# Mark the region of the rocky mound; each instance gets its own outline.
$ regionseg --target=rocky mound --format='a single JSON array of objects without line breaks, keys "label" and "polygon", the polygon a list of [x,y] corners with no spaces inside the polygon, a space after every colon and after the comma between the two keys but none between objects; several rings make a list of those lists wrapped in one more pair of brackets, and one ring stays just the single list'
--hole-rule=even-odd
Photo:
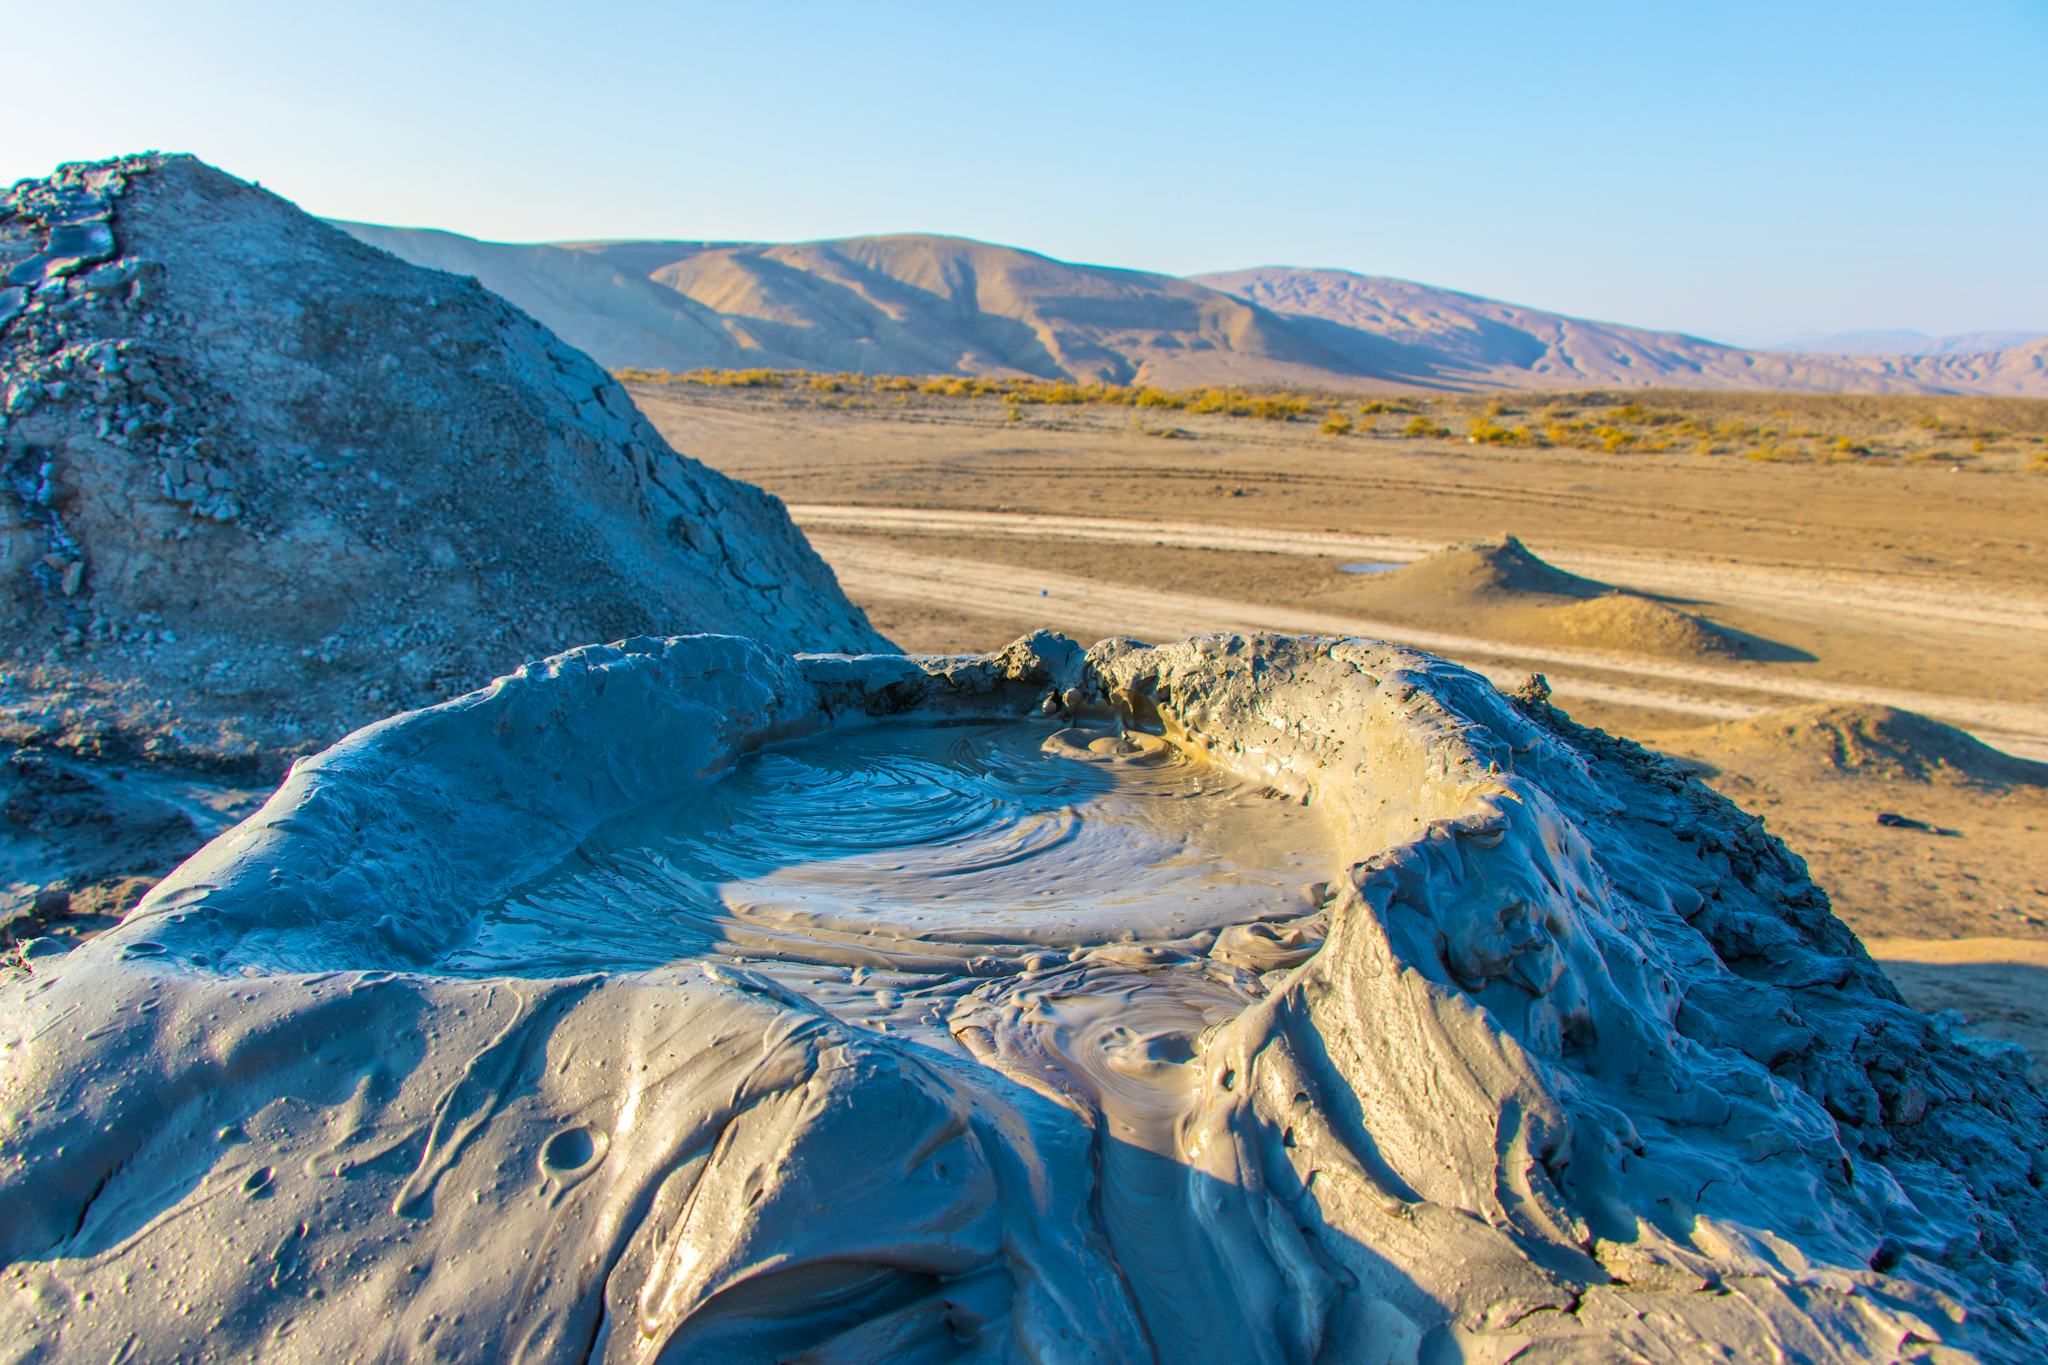
[{"label": "rocky mound", "polygon": [[[26,1354],[253,1355],[636,1359],[1886,1359],[1949,1354],[2031,1360],[2046,1332],[2048,1111],[2011,1059],[1906,1008],[1781,843],[1668,763],[1432,657],[1369,642],[1213,637],[1158,648],[1038,637],[982,659],[794,658],[736,639],[643,640],[573,651],[457,701],[377,725],[298,767],[266,808],[177,872],[120,928],[0,989],[0,1046],[12,1132],[0,1152],[0,1324]],[[615,932],[611,900],[542,895],[537,878],[619,866],[596,833],[624,813],[731,801],[717,774],[778,736],[969,716],[1116,723],[1076,753],[1192,753],[1315,814],[1338,844],[1330,880],[1292,920],[1074,937],[1067,952],[974,931],[931,957],[891,957],[791,906],[726,900],[733,924],[775,924],[774,951],[711,940],[632,945],[613,972],[492,958],[476,947],[493,925],[542,934],[576,910]],[[1193,1026],[1149,1033],[1151,991],[1168,977],[1203,1001]],[[838,803],[899,799],[843,769],[816,793]],[[778,830],[728,803],[750,855],[773,863]],[[174,1288],[137,1283],[146,1266],[176,1267]],[[688,871],[635,855],[635,875]]]},{"label": "rocky mound", "polygon": [[1815,704],[1772,711],[1755,717],[1721,723],[1700,733],[1706,748],[1764,759],[1790,760],[1847,774],[1992,786],[2048,787],[2048,765],[2009,755],[1952,726],[1915,712],[1868,704]]},{"label": "rocky mound", "polygon": [[19,183],[0,200],[0,599],[16,658],[6,683],[91,701],[105,685],[177,713],[154,737],[186,746],[271,750],[328,742],[354,724],[461,690],[566,645],[648,632],[739,631],[786,648],[864,649],[881,643],[773,498],[675,454],[599,367],[472,281],[411,266],[189,157],[145,156],[64,168],[49,179]]},{"label": "rocky mound", "polygon": [[1539,596],[1562,598],[1592,598],[1614,591],[1610,586],[1559,569],[1538,557],[1512,534],[1498,540],[1448,546],[1378,578],[1381,586],[1413,598],[1458,601]]}]

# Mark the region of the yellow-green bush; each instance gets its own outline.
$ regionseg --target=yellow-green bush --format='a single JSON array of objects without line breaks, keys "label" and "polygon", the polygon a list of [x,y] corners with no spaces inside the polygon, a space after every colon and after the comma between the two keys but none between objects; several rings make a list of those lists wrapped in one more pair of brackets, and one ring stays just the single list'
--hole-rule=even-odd
[{"label": "yellow-green bush", "polygon": [[[1022,376],[896,375],[747,368],[671,371],[648,367],[622,367],[614,373],[623,382],[794,392],[823,407],[862,407],[974,402],[1182,411],[1222,418],[1322,423],[1341,415],[1355,432],[1373,432],[1376,418],[1394,417],[1378,430],[1420,439],[1447,439],[1455,429],[1483,445],[1574,448],[1620,454],[1680,450],[1760,459],[1970,461],[1988,468],[2025,468],[2027,459],[2048,446],[2048,405],[2022,400],[1911,396],[1761,395],[1665,392],[1637,396],[1598,391],[1373,397],[1331,391],[1258,389],[1216,385],[1177,391],[1143,383],[1128,384]],[[1502,420],[1518,412],[1529,412],[1525,426]]]},{"label": "yellow-green bush", "polygon": [[1482,418],[1473,420],[1467,431],[1468,440],[1474,443],[1512,445],[1530,443],[1530,435],[1526,428],[1510,428]]},{"label": "yellow-green bush", "polygon": [[1220,413],[1234,415],[1242,415],[1246,408],[1241,397],[1228,390],[1213,388],[1198,390],[1189,400],[1187,411],[1200,414]]}]

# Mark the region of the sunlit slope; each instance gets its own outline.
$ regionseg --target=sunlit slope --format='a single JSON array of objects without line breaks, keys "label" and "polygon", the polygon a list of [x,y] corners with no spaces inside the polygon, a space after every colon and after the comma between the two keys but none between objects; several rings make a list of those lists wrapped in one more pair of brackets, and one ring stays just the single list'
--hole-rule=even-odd
[{"label": "sunlit slope", "polygon": [[410,261],[474,277],[607,365],[668,369],[764,366],[872,373],[1017,375],[1180,388],[1215,384],[1349,389],[1448,388],[1664,387],[1835,392],[2048,395],[2048,340],[1995,350],[1908,355],[1830,354],[1741,349],[1691,336],[1582,319],[1416,283],[1339,271],[1273,267],[1188,278],[1064,262],[1037,253],[958,237],[904,234],[784,244],[614,239],[529,246],[487,243],[444,232],[342,224],[349,232]]},{"label": "sunlit slope", "polygon": [[1985,353],[1893,356],[1743,350],[1677,332],[1653,331],[1557,314],[1409,281],[1330,270],[1267,267],[1197,277],[1200,281],[1282,315],[1350,363],[1405,381],[1432,386],[1474,387],[1637,386],[1803,390],[1828,392],[2048,394],[2048,341]]},{"label": "sunlit slope", "polygon": [[1317,382],[1352,371],[1343,360],[1266,311],[1199,284],[1170,276],[1069,264],[1017,249],[942,236],[901,235],[798,244],[734,246],[697,252],[653,272],[654,279],[729,319],[761,348],[789,353],[813,368],[887,372],[1021,373],[1092,381],[1159,384]]},{"label": "sunlit slope", "polygon": [[781,356],[762,357],[736,338],[719,315],[596,252],[545,245],[491,243],[441,231],[341,222],[335,224],[364,242],[388,251],[413,264],[470,276],[606,366],[640,365],[661,369],[791,363]]}]

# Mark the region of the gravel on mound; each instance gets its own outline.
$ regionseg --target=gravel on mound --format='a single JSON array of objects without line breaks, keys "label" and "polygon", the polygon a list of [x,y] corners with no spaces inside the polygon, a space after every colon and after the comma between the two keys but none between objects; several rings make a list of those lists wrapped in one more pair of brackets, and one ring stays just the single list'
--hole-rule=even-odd
[{"label": "gravel on mound", "polygon": [[[133,876],[161,876],[220,827],[200,800],[191,821],[131,792],[269,784],[287,761],[382,715],[435,701],[570,645],[649,632],[739,631],[786,648],[864,650],[884,645],[773,497],[675,453],[603,370],[472,280],[411,266],[191,157],[146,155],[72,166],[0,193],[0,710],[0,756],[12,764],[0,841],[0,936]],[[84,838],[117,810],[130,831],[117,841]],[[61,772],[71,793],[43,790]]]},{"label": "gravel on mound", "polygon": [[69,167],[0,195],[0,606],[20,664],[76,677],[122,679],[171,702],[189,736],[232,723],[270,750],[323,744],[371,718],[442,697],[569,645],[654,631],[736,630],[785,647],[866,649],[883,644],[773,497],[674,453],[603,370],[472,280],[411,266],[191,157],[147,155]]}]

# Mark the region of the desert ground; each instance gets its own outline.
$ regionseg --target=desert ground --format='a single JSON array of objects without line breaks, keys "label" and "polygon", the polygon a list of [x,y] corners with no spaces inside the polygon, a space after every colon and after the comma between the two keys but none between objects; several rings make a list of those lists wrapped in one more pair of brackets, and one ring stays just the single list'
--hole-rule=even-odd
[{"label": "desert ground", "polygon": [[826,384],[708,384],[667,379],[629,384],[642,410],[679,449],[780,495],[877,628],[906,649],[942,652],[988,649],[1041,626],[1089,640],[1120,634],[1155,640],[1222,628],[1378,636],[1444,654],[1510,686],[1536,671],[1572,716],[1677,756],[1787,840],[1914,1004],[1962,1011],[1974,1031],[2048,1054],[2048,551],[2048,403],[1973,399],[1870,399],[1753,395],[1549,395],[1313,403],[1287,420],[1081,402],[1005,402],[998,394],[841,392]]}]

